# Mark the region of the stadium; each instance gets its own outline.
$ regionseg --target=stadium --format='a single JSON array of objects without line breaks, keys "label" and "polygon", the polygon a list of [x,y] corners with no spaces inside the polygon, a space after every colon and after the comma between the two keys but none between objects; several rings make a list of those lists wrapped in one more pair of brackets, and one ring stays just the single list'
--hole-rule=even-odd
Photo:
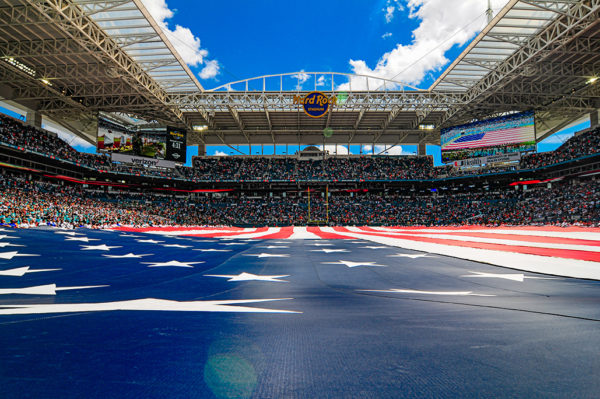
[{"label": "stadium", "polygon": [[[384,54],[372,70],[362,61],[350,60],[351,70],[335,72],[325,58],[309,61],[322,69],[298,69],[278,74],[271,69],[252,75],[259,60],[244,59],[244,75],[215,79],[226,64],[211,60],[195,35],[227,21],[204,21],[192,31],[179,23],[205,6],[183,1],[177,14],[162,0],[0,0],[0,392],[3,398],[331,398],[598,397],[600,356],[600,0],[548,0],[382,1],[370,6],[385,25],[404,17],[422,23],[412,31],[413,41]],[[465,20],[435,40],[419,38],[431,7],[444,11],[444,19],[458,18],[451,7],[468,4],[480,12],[480,28]],[[283,63],[286,51],[268,25],[257,23],[243,29],[271,32],[259,46]],[[344,47],[347,33],[334,38],[302,37],[317,54],[318,42],[328,41],[327,52]],[[228,42],[215,51],[222,60],[243,52],[243,39],[238,50]],[[284,11],[299,14],[286,23],[311,25],[293,5]],[[230,37],[224,28],[213,36],[225,43]],[[438,59],[412,76],[420,61]],[[380,41],[389,40],[393,33],[380,31]],[[174,30],[165,21],[180,17]],[[363,47],[380,47],[367,37]],[[422,40],[427,51],[413,51]]]}]

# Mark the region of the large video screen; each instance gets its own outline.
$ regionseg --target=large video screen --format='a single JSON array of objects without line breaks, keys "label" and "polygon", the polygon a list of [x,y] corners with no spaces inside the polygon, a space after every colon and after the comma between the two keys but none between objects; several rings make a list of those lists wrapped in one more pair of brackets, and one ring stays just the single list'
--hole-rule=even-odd
[{"label": "large video screen", "polygon": [[505,153],[535,151],[535,119],[534,112],[530,111],[476,122],[444,129],[441,132],[441,139],[442,161],[446,163],[464,159],[495,155]]},{"label": "large video screen", "polygon": [[135,126],[129,127],[107,120],[99,118],[98,122],[97,145],[97,151],[105,153],[119,154],[180,162],[185,162],[186,156],[186,130],[167,126],[152,128],[145,128],[139,129]]}]

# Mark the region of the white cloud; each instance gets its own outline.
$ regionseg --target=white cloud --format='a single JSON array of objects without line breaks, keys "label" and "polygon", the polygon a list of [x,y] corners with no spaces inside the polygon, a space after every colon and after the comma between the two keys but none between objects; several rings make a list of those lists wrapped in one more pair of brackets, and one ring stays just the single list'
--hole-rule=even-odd
[{"label": "white cloud", "polygon": [[[456,45],[462,46],[487,24],[485,13],[487,2],[480,0],[408,0],[409,18],[420,20],[420,24],[412,33],[413,39],[411,43],[407,44],[398,43],[394,49],[383,54],[373,69],[363,60],[350,60],[349,63],[354,73],[374,76],[401,81],[411,84],[419,84],[424,78],[428,72],[439,70],[450,61],[444,56],[447,51]],[[366,82],[364,78],[351,78],[351,86],[353,90],[366,90]],[[492,0],[492,8],[497,9],[506,4],[507,0]],[[340,85],[339,90],[349,90],[350,82]],[[387,6],[394,6],[389,2]]]},{"label": "white cloud", "polygon": [[307,81],[310,77],[310,75],[309,75],[302,69],[299,73],[291,75],[292,78],[297,79],[297,83],[298,81],[296,88],[297,90],[301,90],[302,86],[303,83]]},{"label": "white cloud", "polygon": [[205,66],[201,71],[199,75],[201,79],[211,79],[213,78],[219,73],[220,67],[219,63],[215,60],[211,60],[206,62]]},{"label": "white cloud", "polygon": [[222,151],[218,150],[217,150],[214,155],[215,156],[228,156],[228,154]]},{"label": "white cloud", "polygon": [[374,150],[372,145],[365,145],[361,148],[364,154],[387,155],[404,155],[408,154],[403,151],[402,147],[397,145],[398,146],[375,145]]},{"label": "white cloud", "polygon": [[387,6],[385,9],[386,15],[385,13],[385,17],[386,23],[390,23],[392,20],[394,16],[395,7],[393,6]]},{"label": "white cloud", "polygon": [[387,32],[385,33],[380,37],[384,39],[391,37],[392,35],[392,33],[391,32]]},{"label": "white cloud", "polygon": [[[320,146],[316,146],[321,150],[325,149],[324,150],[329,152],[330,156],[336,154],[336,145],[328,145],[322,146],[324,145],[318,145]],[[343,145],[337,145],[337,154],[340,155],[344,155],[353,154],[348,151],[348,147]]]},{"label": "white cloud", "polygon": [[383,12],[384,10],[386,23],[390,23],[393,19],[396,11],[403,11],[404,9],[403,4],[402,6],[401,0],[387,0],[386,5],[386,7],[382,10]]},{"label": "white cloud", "polygon": [[389,145],[387,149],[385,146],[381,145],[376,145],[375,148],[375,154],[379,154],[380,153],[386,155],[406,155],[406,154],[403,150],[402,146],[397,145],[393,147],[390,146]]},{"label": "white cloud", "polygon": [[322,75],[317,79],[317,86],[324,86],[325,84],[325,77],[326,76]]},{"label": "white cloud", "polygon": [[[167,20],[173,17],[174,13],[168,6],[165,0],[142,0],[143,4],[155,20],[182,58],[184,62],[191,66],[198,66],[206,64],[199,76],[204,79],[203,74],[208,74],[210,78],[214,78],[219,71],[218,64],[216,60],[209,61],[205,62],[205,58],[208,54],[208,50],[201,48],[201,40],[193,34],[189,28],[176,25],[173,31],[169,26]],[[215,73],[211,77],[210,73]]]}]

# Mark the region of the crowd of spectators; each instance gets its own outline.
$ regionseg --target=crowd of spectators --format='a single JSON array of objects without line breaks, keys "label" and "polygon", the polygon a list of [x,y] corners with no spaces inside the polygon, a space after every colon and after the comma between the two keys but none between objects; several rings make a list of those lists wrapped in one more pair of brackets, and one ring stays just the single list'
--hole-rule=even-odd
[{"label": "crowd of spectators", "polygon": [[121,198],[103,199],[97,199],[94,193],[84,191],[79,187],[58,185],[40,181],[36,182],[23,178],[4,174],[0,176],[0,225],[28,226],[49,225],[68,228],[83,226],[94,228],[99,228],[117,225],[134,225],[138,226],[167,225],[174,224],[175,220],[160,215],[162,210],[144,200],[129,196]]},{"label": "crowd of spectators", "polygon": [[573,136],[554,151],[532,154],[521,159],[521,168],[526,169],[532,169],[551,165],[594,154],[600,152],[600,126],[587,132]]},{"label": "crowd of spectators", "polygon": [[432,158],[412,156],[400,157],[368,157],[336,157],[302,160],[295,158],[253,157],[210,157],[196,158],[192,169],[187,168],[183,172],[187,178],[200,181],[229,180],[237,181],[242,180],[276,180],[293,181],[309,180],[313,181],[376,180],[432,179],[448,173],[449,168],[434,168]]},{"label": "crowd of spectators", "polygon": [[77,151],[67,143],[56,136],[43,130],[35,128],[9,117],[0,116],[0,142],[19,147],[44,155],[69,161],[84,166],[100,170],[106,170],[111,168],[111,159],[104,155],[100,155],[83,153]]},{"label": "crowd of spectators", "polygon": [[[425,180],[456,176],[476,175],[514,171],[518,168],[516,164],[472,169],[462,169],[449,166],[434,167],[431,156],[406,156],[398,157],[388,156],[328,157],[322,159],[304,160],[293,157],[206,157],[196,158],[193,168],[180,166],[175,169],[153,168],[115,163],[105,154],[89,154],[78,152],[58,137],[45,131],[29,126],[9,117],[0,116],[0,142],[97,170],[141,176],[200,181],[333,181],[414,180]],[[520,168],[531,169],[558,163],[600,152],[600,128],[596,129],[571,138],[555,151],[528,155],[522,158]]]},{"label": "crowd of spectators", "polygon": [[311,195],[309,216],[309,200],[306,194],[246,197],[242,194],[195,197],[183,195],[177,197],[149,192],[121,192],[115,193],[41,181],[32,181],[5,173],[0,176],[0,224],[24,226],[39,225],[104,227],[118,225],[148,226],[165,225],[195,226],[200,225],[219,225],[272,226],[305,225],[313,221],[324,221],[328,218],[330,225],[422,225],[428,226],[474,224],[490,225],[573,224],[600,226],[600,182],[592,181],[585,184],[561,185],[550,188],[542,187],[525,190],[509,187],[496,191],[428,193],[390,192],[385,194],[373,192],[351,194],[346,192],[334,192],[326,205],[322,192]]}]

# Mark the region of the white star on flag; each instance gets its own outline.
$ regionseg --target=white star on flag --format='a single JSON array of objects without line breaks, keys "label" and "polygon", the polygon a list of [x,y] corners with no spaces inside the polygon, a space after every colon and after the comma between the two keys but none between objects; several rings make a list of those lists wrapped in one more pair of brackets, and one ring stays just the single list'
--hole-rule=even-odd
[{"label": "white star on flag", "polygon": [[496,295],[479,294],[475,294],[470,291],[426,291],[406,289],[389,289],[387,290],[358,290],[356,291],[373,292],[396,293],[418,294],[427,295],[455,296],[473,296],[492,297]]},{"label": "white star on flag", "polygon": [[252,312],[257,313],[303,313],[295,311],[270,309],[241,306],[230,306],[239,304],[289,300],[294,298],[259,299],[241,300],[190,301],[179,301],[151,298],[111,302],[87,303],[52,304],[20,304],[2,305],[0,311],[0,315],[33,314],[69,313],[78,312],[111,311],[121,310],[136,311],[172,311],[195,312],[241,312],[248,313]]},{"label": "white star on flag", "polygon": [[54,233],[57,234],[59,234],[71,236],[82,235],[83,233],[74,232],[70,231],[58,231]]},{"label": "white star on flag", "polygon": [[345,252],[349,252],[348,250],[344,249],[331,249],[323,248],[325,249],[311,250],[311,252],[319,252],[330,253]]},{"label": "white star on flag", "polygon": [[21,254],[17,252],[19,251],[12,251],[10,252],[4,252],[0,253],[0,259],[7,259],[9,260],[13,258],[14,257],[36,256],[40,256],[41,255],[33,254]]},{"label": "white star on flag", "polygon": [[0,239],[7,239],[5,238],[12,239],[16,239],[20,237],[5,235],[0,235]]},{"label": "white star on flag", "polygon": [[173,244],[164,244],[161,246],[165,247],[180,248],[190,248],[193,246],[189,245]]},{"label": "white star on flag", "polygon": [[116,259],[121,258],[140,258],[146,256],[150,256],[154,254],[142,254],[126,253],[128,254],[120,255],[113,255],[103,254],[102,256],[104,257]]},{"label": "white star on flag", "polygon": [[486,273],[470,271],[471,275],[463,275],[459,277],[476,278],[497,278],[510,280],[515,281],[522,282],[526,279],[544,279],[551,280],[556,278],[535,277],[533,276],[526,276],[523,274],[506,274]]},{"label": "white star on flag", "polygon": [[85,242],[94,241],[98,241],[99,239],[84,237],[66,237],[64,238],[68,241],[80,241]]},{"label": "white star on flag", "polygon": [[228,245],[226,246],[235,245],[247,245],[247,243],[243,242],[230,242],[228,243],[223,243],[220,245]]},{"label": "white star on flag", "polygon": [[259,254],[242,254],[245,256],[254,256],[259,258],[270,257],[289,257],[289,255],[287,254],[273,254],[265,253],[261,253]]},{"label": "white star on flag", "polygon": [[131,234],[124,234],[126,233],[118,235],[121,237],[126,237],[139,238],[144,236]]},{"label": "white star on flag", "polygon": [[154,244],[163,243],[166,241],[159,241],[151,239],[138,239],[137,242],[144,243],[152,243]]},{"label": "white star on flag", "polygon": [[425,254],[410,254],[399,253],[392,255],[387,255],[390,257],[405,257],[413,259],[427,257],[432,257],[432,256]]},{"label": "white star on flag", "polygon": [[306,245],[319,246],[333,246],[333,244],[329,243],[311,243],[313,244],[308,244]]},{"label": "white star on flag", "polygon": [[109,251],[110,249],[117,248],[122,248],[122,246],[107,246],[106,244],[102,244],[100,245],[82,245],[81,248],[82,246],[81,250],[96,250]]},{"label": "white star on flag", "polygon": [[7,247],[7,246],[20,247],[24,247],[24,245],[13,244],[6,242],[0,242],[0,248]]},{"label": "white star on flag", "polygon": [[386,249],[390,247],[387,246],[364,246],[359,248],[370,249]]},{"label": "white star on flag", "polygon": [[357,262],[342,260],[340,260],[336,262],[322,262],[322,264],[341,264],[346,266],[350,268],[363,266],[370,267],[386,267],[385,265],[381,265],[377,264],[374,262]]},{"label": "white star on flag", "polygon": [[207,249],[193,249],[194,251],[211,252],[229,252],[232,250],[226,249],[218,249],[211,248]]},{"label": "white star on flag", "polygon": [[30,269],[30,266],[25,266],[23,267],[6,270],[0,271],[0,276],[7,276],[20,277],[28,273],[41,272],[56,271],[63,270],[61,269]]},{"label": "white star on flag", "polygon": [[276,249],[289,248],[289,246],[277,245],[271,245],[267,246],[260,246],[260,248],[272,249]]},{"label": "white star on flag", "polygon": [[206,275],[204,276],[215,277],[228,278],[227,282],[238,281],[259,281],[280,282],[289,282],[285,280],[280,280],[280,278],[289,277],[289,275],[257,275],[249,273],[243,272],[237,275]]},{"label": "white star on flag", "polygon": [[57,287],[56,284],[47,284],[49,285],[33,286],[34,287],[16,288],[0,289],[0,295],[16,294],[29,295],[56,295],[56,291],[71,290],[88,289],[93,288],[108,287],[108,285],[86,286],[61,287]]},{"label": "white star on flag", "polygon": [[204,263],[203,261],[193,262],[181,262],[174,260],[166,262],[141,262],[144,264],[150,265],[147,267],[174,267],[193,268],[195,264],[199,264]]}]

